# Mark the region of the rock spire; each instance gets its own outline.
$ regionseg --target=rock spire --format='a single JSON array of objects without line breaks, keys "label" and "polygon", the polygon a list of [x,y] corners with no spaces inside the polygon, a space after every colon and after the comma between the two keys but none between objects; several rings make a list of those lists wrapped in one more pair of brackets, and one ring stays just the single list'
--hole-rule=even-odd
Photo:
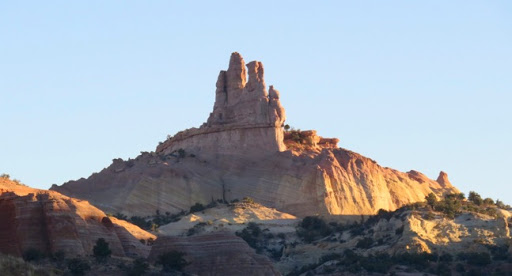
[{"label": "rock spire", "polygon": [[247,66],[239,53],[235,52],[231,56],[228,71],[221,70],[219,74],[216,86],[216,98],[213,111],[210,116],[206,124],[206,128],[217,125],[237,125],[246,127],[251,125],[281,127],[286,119],[285,112],[279,101],[279,93],[271,86],[269,96],[264,79],[264,68],[262,63],[258,61],[249,62]]},{"label": "rock spire", "polygon": [[180,132],[157,147],[157,152],[171,153],[177,150],[182,149],[195,154],[205,154],[209,155],[239,153],[255,155],[264,155],[286,150],[284,139],[283,126],[286,118],[285,111],[279,100],[279,92],[271,86],[268,94],[264,78],[264,68],[262,63],[258,61],[253,61],[246,64],[240,53],[234,52],[230,58],[228,69],[220,71],[216,84],[215,101],[213,109],[206,122],[199,128],[193,128]]}]

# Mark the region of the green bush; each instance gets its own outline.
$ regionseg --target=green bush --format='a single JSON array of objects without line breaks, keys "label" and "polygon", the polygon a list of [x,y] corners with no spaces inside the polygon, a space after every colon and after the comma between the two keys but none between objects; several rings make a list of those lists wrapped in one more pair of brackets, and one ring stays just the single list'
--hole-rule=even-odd
[{"label": "green bush", "polygon": [[189,264],[183,257],[186,255],[184,252],[175,251],[171,251],[158,256],[157,264],[162,266],[162,271],[167,272],[177,271],[181,271],[183,268]]},{"label": "green bush", "polygon": [[440,256],[439,261],[444,262],[451,262],[453,261],[453,257],[452,255],[448,253],[445,253]]},{"label": "green bush", "polygon": [[238,236],[248,243],[248,245],[257,250],[258,252],[262,250],[262,246],[260,241],[260,237],[262,233],[262,231],[260,227],[255,223],[254,222],[250,222],[247,227],[242,230],[241,232],[237,231],[236,234]]},{"label": "green bush", "polygon": [[72,275],[84,275],[86,271],[90,270],[91,268],[87,261],[78,258],[75,258],[68,260],[68,268]]},{"label": "green bush", "polygon": [[483,204],[483,200],[479,194],[473,191],[470,191],[468,196],[468,200],[473,203],[479,206]]},{"label": "green bush", "polygon": [[411,266],[421,271],[425,270],[429,265],[431,263],[436,261],[438,256],[434,254],[424,252],[422,253],[407,253],[397,254],[392,258],[394,263]]},{"label": "green bush", "polygon": [[242,200],[243,203],[252,204],[256,203],[255,202],[254,199],[253,199],[250,197],[244,197]]},{"label": "green bush", "polygon": [[489,253],[485,252],[472,252],[470,253],[459,253],[458,255],[458,259],[462,261],[466,261],[468,264],[480,266],[485,266],[491,263],[491,257]]},{"label": "green bush", "polygon": [[297,229],[297,235],[302,238],[303,238],[305,242],[309,243],[313,241],[327,236],[331,234],[332,230],[330,226],[322,219],[318,217],[311,216],[307,216],[302,220]]},{"label": "green bush", "polygon": [[493,199],[489,198],[485,198],[483,201],[483,204],[488,205],[494,205],[495,203]]},{"label": "green bush", "polygon": [[367,257],[362,257],[360,261],[361,266],[366,270],[369,272],[386,273],[388,272],[393,265],[391,258],[388,254],[384,253],[373,256],[375,255],[370,255]]},{"label": "green bush", "polygon": [[428,206],[429,206],[433,209],[437,202],[437,196],[433,193],[432,192],[428,194],[425,198],[426,201]]},{"label": "green bush", "polygon": [[23,259],[26,261],[30,262],[34,261],[38,261],[46,257],[44,253],[37,249],[33,248],[30,248],[23,252]]},{"label": "green bush", "polygon": [[99,238],[96,243],[96,244],[93,249],[93,254],[97,261],[100,262],[105,262],[110,256],[112,252],[109,247],[109,244],[103,238]]},{"label": "green bush", "polygon": [[374,240],[370,237],[366,237],[358,241],[358,243],[356,245],[357,248],[367,249],[373,246]]},{"label": "green bush", "polygon": [[61,250],[59,250],[52,254],[52,260],[58,263],[60,263],[64,261],[65,259],[65,252]]},{"label": "green bush", "polygon": [[203,206],[201,203],[196,203],[195,205],[191,206],[190,210],[190,214],[191,213],[199,212],[205,210],[204,204]]},{"label": "green bush", "polygon": [[149,266],[145,259],[141,258],[138,258],[133,261],[133,262],[127,273],[130,276],[137,276],[144,275],[147,270],[148,270]]},{"label": "green bush", "polygon": [[152,223],[144,218],[142,217],[136,216],[132,216],[129,220],[129,222],[136,225],[145,230],[149,230],[151,227]]}]

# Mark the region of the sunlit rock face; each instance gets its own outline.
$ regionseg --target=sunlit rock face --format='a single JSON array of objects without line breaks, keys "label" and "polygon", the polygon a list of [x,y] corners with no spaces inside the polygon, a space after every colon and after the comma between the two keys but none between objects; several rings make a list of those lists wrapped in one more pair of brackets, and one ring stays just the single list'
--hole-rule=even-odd
[{"label": "sunlit rock face", "polygon": [[265,83],[263,64],[257,60],[246,64],[240,54],[235,52],[231,56],[228,71],[220,71],[216,85],[216,94],[214,108],[206,123],[199,128],[194,128],[182,131],[166,141],[157,148],[157,152],[170,153],[179,149],[187,149],[190,153],[206,155],[240,153],[255,155],[271,154],[277,151],[283,151],[287,148],[283,143],[283,131],[282,127],[286,117],[284,108],[280,104],[278,91],[271,86],[268,94]]},{"label": "sunlit rock face", "polygon": [[142,154],[133,160],[124,161],[117,159],[107,168],[84,179],[69,182],[51,188],[67,195],[89,200],[98,207],[109,212],[120,212],[130,215],[151,215],[156,211],[173,213],[188,209],[197,202],[205,204],[218,199],[228,201],[250,197],[261,204],[298,216],[321,214],[350,215],[375,214],[379,209],[394,210],[406,204],[424,200],[425,196],[432,192],[439,196],[458,191],[444,176],[437,182],[418,172],[412,171],[405,173],[381,166],[371,159],[338,146],[338,138],[324,138],[317,135],[316,131],[290,131],[285,133],[282,128],[285,118],[285,111],[280,102],[280,93],[271,86],[267,94],[262,62],[251,62],[246,67],[243,58],[237,53],[232,53],[228,70],[220,72],[216,86],[214,110],[202,127],[182,131],[158,146],[155,152]]},{"label": "sunlit rock face", "polygon": [[70,198],[55,192],[34,189],[19,185],[13,182],[0,178],[0,253],[20,256],[29,249],[35,249],[46,254],[62,251],[69,257],[80,255],[85,256],[91,255],[93,247],[99,238],[103,238],[108,242],[114,256],[146,257],[149,253],[150,247],[142,244],[139,240],[157,237],[127,222],[111,217],[107,217],[105,213],[91,205],[86,201]]}]

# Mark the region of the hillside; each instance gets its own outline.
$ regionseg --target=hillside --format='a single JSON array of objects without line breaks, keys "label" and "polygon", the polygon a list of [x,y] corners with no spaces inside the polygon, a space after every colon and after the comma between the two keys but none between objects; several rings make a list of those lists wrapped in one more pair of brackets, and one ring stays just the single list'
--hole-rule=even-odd
[{"label": "hillside", "polygon": [[[424,202],[407,205],[393,212],[381,210],[378,214],[367,219],[353,222],[343,221],[343,216],[316,217],[306,217],[301,220],[291,218],[283,219],[281,214],[259,217],[253,214],[268,213],[269,208],[253,203],[233,204],[228,206],[220,205],[184,217],[179,221],[161,227],[160,238],[155,245],[153,255],[172,245],[193,255],[191,248],[194,241],[199,241],[196,247],[207,241],[213,242],[217,236],[222,240],[229,239],[234,240],[233,235],[239,236],[259,254],[266,257],[282,275],[369,275],[422,275],[426,273],[433,275],[509,275],[512,270],[512,243],[510,225],[512,221],[512,209],[508,206],[488,200],[483,201],[473,198],[465,199],[459,194],[452,194],[431,204]],[[191,266],[188,271],[201,271],[199,268]],[[248,218],[243,220],[233,219],[240,217]]]},{"label": "hillside", "polygon": [[161,212],[177,213],[188,209],[196,203],[206,204],[212,201],[221,200],[225,202],[249,197],[266,206],[297,216],[320,214],[356,216],[374,214],[380,209],[393,210],[407,204],[424,200],[425,196],[432,192],[438,196],[459,191],[448,181],[446,174],[441,173],[438,180],[432,180],[415,170],[405,173],[382,167],[373,160],[337,146],[339,139],[319,137],[315,131],[284,130],[285,111],[280,102],[280,93],[271,85],[268,91],[264,80],[264,70],[261,62],[251,62],[246,65],[239,53],[232,53],[228,70],[220,72],[216,86],[214,109],[203,126],[182,131],[158,145],[155,152],[143,153],[134,159],[127,160],[115,159],[109,167],[87,178],[52,186],[51,190],[70,196],[87,200],[104,211],[142,216],[154,214],[157,210]]},{"label": "hillside", "polygon": [[28,252],[39,252],[45,255],[50,255],[59,252],[68,257],[83,256],[91,255],[93,247],[99,238],[103,238],[109,243],[113,256],[126,257],[146,257],[149,253],[150,247],[142,244],[140,240],[156,239],[156,236],[128,222],[107,216],[104,212],[91,205],[87,201],[71,198],[52,191],[34,189],[20,184],[5,177],[0,177],[0,253],[21,256]]}]

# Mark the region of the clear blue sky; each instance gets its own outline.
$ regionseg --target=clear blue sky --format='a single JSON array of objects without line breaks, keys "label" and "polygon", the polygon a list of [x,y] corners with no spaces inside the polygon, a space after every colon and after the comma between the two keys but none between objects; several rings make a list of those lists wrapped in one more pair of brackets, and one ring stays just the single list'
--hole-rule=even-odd
[{"label": "clear blue sky", "polygon": [[237,50],[248,60],[261,60],[265,67],[267,84],[274,84],[281,92],[282,102],[287,111],[289,125],[304,129],[317,129],[320,135],[340,138],[340,145],[370,157],[381,165],[404,171],[416,169],[435,179],[440,170],[445,170],[453,184],[466,193],[470,190],[512,204],[510,172],[512,165],[512,1],[468,1],[333,1],[221,1],[0,1],[0,120],[3,132],[0,136],[0,173],[5,172],[31,186],[44,188],[89,175],[109,165],[113,158],[134,158],[142,151],[150,151],[169,134],[204,123],[212,108],[218,71],[227,68],[230,53]]}]

